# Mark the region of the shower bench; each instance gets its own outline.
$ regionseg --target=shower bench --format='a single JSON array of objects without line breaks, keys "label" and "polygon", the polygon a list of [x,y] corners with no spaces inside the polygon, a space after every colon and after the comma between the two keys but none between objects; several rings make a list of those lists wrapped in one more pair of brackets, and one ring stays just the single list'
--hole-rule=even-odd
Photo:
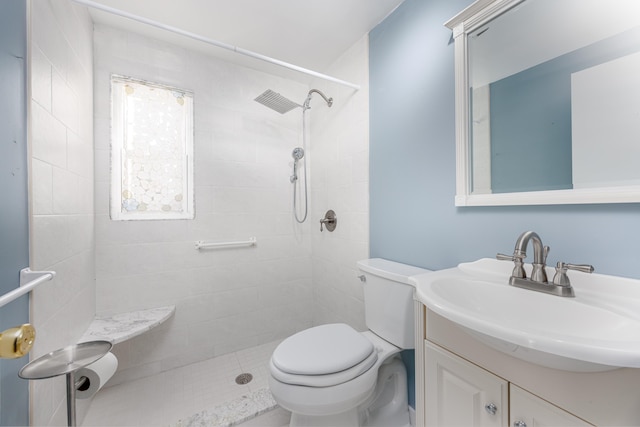
[{"label": "shower bench", "polygon": [[169,319],[175,312],[175,305],[122,313],[108,316],[98,315],[89,326],[87,330],[80,339],[79,342],[84,342],[98,340],[104,340],[116,344],[128,340],[152,329]]}]

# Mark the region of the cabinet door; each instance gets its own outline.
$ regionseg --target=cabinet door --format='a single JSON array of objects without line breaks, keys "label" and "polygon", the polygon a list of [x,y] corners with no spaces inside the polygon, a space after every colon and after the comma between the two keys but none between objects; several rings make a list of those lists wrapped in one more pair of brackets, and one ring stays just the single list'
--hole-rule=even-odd
[{"label": "cabinet door", "polygon": [[442,427],[453,426],[505,426],[508,420],[508,383],[501,378],[451,353],[425,341],[425,408],[426,426]]},{"label": "cabinet door", "polygon": [[572,427],[575,426],[590,426],[592,425],[579,418],[544,400],[510,383],[510,400],[511,426],[516,427],[531,427],[554,426]]}]

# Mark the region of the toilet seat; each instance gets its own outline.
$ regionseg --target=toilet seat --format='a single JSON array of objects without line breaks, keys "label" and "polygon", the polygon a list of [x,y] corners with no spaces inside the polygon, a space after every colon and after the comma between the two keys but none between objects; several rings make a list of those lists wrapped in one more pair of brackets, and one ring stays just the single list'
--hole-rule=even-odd
[{"label": "toilet seat", "polygon": [[378,359],[378,354],[373,344],[361,334],[346,324],[328,324],[304,330],[284,340],[275,350],[270,361],[270,370],[274,378],[286,384],[320,387],[334,386],[349,381],[370,369]]}]

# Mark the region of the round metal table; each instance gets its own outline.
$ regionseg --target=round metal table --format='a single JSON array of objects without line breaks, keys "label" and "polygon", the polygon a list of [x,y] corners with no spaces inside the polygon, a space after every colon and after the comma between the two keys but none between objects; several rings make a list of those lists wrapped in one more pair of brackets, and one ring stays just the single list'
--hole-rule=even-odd
[{"label": "round metal table", "polygon": [[80,369],[100,359],[110,351],[113,345],[110,341],[90,341],[69,346],[44,355],[24,366],[18,374],[22,379],[35,380],[55,377],[66,374],[67,405],[67,414],[68,426],[76,426],[76,413],[75,406],[76,396],[75,373]]}]

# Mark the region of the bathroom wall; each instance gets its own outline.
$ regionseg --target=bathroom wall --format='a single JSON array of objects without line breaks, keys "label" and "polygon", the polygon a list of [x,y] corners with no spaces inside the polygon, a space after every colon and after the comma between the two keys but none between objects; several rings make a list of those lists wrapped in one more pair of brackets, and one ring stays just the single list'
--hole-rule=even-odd
[{"label": "bathroom wall", "polygon": [[[31,198],[30,265],[33,270],[54,270],[57,274],[53,281],[43,284],[31,294],[31,320],[37,331],[37,338],[31,356],[31,360],[53,350],[76,343],[94,317],[95,307],[94,223],[93,192],[93,130],[92,23],[86,9],[65,0],[31,0],[31,41],[30,160]],[[63,376],[58,378],[31,382],[32,425],[66,425],[65,381]],[[79,417],[82,417],[82,405],[79,405]]]},{"label": "bathroom wall", "polygon": [[[301,103],[309,90],[305,84],[228,63],[185,49],[112,28],[97,26],[94,33],[95,64],[96,260],[97,311],[102,315],[176,304],[176,315],[160,327],[114,347],[120,366],[110,385],[137,378],[237,350],[283,338],[312,324],[311,220],[300,227],[292,218],[292,188],[289,179],[292,169],[291,149],[301,144],[301,109],[282,115],[252,100],[269,88]],[[166,221],[112,221],[109,217],[109,159],[110,73],[121,74],[194,90],[195,130],[195,219]],[[257,247],[195,251],[194,241],[227,241],[244,240],[252,236],[257,238]]]},{"label": "bathroom wall", "polygon": [[[364,37],[348,50],[325,72],[361,86],[358,90],[319,80],[314,81],[311,86],[334,98],[334,105],[329,109],[319,96],[315,95],[306,116],[311,123],[310,150],[310,165],[311,205],[309,221],[311,225],[314,305],[314,324],[344,322],[359,330],[365,330],[362,283],[357,277],[356,261],[368,258],[369,232],[368,228],[369,194],[369,142],[368,105],[369,101],[368,78],[368,37]],[[319,231],[319,221],[328,209],[334,210],[338,219],[335,232]]]},{"label": "bathroom wall", "polygon": [[[0,2],[0,91],[4,101],[0,106],[0,190],[1,195],[12,203],[5,203],[0,220],[0,296],[16,289],[19,283],[19,271],[29,265],[28,234],[29,214],[28,210],[27,131],[27,87],[26,83],[27,67],[27,1]],[[29,418],[29,387],[27,382],[19,378],[17,374],[28,358],[0,359],[0,425],[27,425]],[[29,296],[23,296],[0,308],[0,331],[29,322]]]},{"label": "bathroom wall", "polygon": [[640,229],[637,225],[640,204],[500,207],[454,207],[455,165],[453,46],[450,31],[441,24],[470,4],[471,0],[407,0],[393,13],[370,33],[371,138],[370,142],[371,194],[371,255],[434,269],[441,269],[482,257],[493,257],[498,252],[510,253],[519,234],[527,230],[536,230],[551,249],[547,263],[553,265],[558,261],[594,264],[596,272],[640,278],[637,266],[640,250],[635,243],[640,239]]}]

